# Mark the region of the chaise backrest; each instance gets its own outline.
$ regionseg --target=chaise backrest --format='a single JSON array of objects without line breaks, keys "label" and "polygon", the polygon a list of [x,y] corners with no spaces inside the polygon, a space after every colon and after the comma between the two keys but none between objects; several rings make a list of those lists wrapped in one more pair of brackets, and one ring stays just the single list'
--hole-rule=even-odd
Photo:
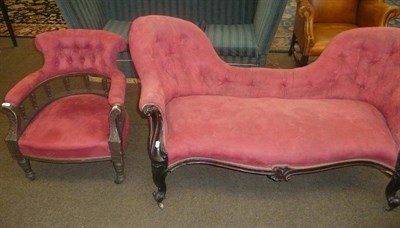
[{"label": "chaise backrest", "polygon": [[363,101],[371,104],[378,108],[385,117],[392,132],[397,142],[400,143],[400,38],[400,28],[375,27],[355,29],[341,34],[334,38],[316,62],[302,70],[299,76],[304,78],[302,86],[306,86],[305,82],[308,74],[314,77],[309,77],[311,82],[320,82],[321,97],[340,99],[350,99]]},{"label": "chaise backrest", "polygon": [[142,82],[142,93],[140,101],[140,109],[150,103],[155,103],[160,106],[166,105],[171,99],[181,96],[196,95],[220,95],[242,97],[275,97],[296,99],[307,98],[345,99],[360,100],[372,104],[383,113],[398,143],[400,143],[400,38],[400,29],[379,27],[355,29],[341,34],[335,38],[320,57],[313,63],[305,67],[293,69],[241,68],[230,66],[225,63],[218,57],[206,36],[195,25],[179,19],[159,16],[147,16],[135,20],[131,28],[130,45],[134,62],[139,76]]}]

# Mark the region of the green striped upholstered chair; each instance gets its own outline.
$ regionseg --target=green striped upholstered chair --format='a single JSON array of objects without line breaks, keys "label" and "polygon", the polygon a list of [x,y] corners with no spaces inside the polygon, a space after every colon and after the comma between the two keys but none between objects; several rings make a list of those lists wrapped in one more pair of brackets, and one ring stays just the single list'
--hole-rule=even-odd
[{"label": "green striped upholstered chair", "polygon": [[[67,23],[70,28],[99,29],[110,31],[119,34],[127,39],[131,22],[138,17],[151,14],[166,15],[182,18],[197,24],[204,30],[220,57],[230,64],[246,66],[261,66],[265,65],[267,55],[286,4],[287,0],[173,0],[127,0],[123,1],[105,0],[56,0]],[[135,77],[129,52],[123,52],[118,59],[118,65],[127,77]]]}]

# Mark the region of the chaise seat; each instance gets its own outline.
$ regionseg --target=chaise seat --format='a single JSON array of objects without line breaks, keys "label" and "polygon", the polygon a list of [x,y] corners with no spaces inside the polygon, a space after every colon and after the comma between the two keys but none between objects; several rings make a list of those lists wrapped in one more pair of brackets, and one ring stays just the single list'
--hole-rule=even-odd
[{"label": "chaise seat", "polygon": [[393,167],[396,162],[398,152],[397,147],[382,115],[376,108],[367,103],[348,100],[323,99],[315,100],[308,99],[246,98],[215,96],[188,96],[173,99],[166,107],[166,113],[165,150],[169,152],[168,161],[170,169],[180,162],[197,159],[229,163],[239,167],[267,171],[271,170],[276,166],[285,166],[296,169],[323,166],[346,161],[375,161],[387,167]]}]

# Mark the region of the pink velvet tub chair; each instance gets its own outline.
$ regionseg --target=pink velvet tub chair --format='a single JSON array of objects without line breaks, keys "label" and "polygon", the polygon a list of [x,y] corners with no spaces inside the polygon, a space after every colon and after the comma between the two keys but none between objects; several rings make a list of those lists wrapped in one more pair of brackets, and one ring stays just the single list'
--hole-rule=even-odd
[{"label": "pink velvet tub chair", "polygon": [[399,205],[400,201],[396,194],[400,186],[400,165],[398,154],[400,139],[400,28],[371,28],[355,29],[338,36],[316,62],[302,68],[292,69],[240,68],[227,65],[218,57],[206,36],[195,25],[180,19],[162,16],[148,16],[139,18],[133,22],[130,34],[130,48],[141,83],[141,92],[139,106],[150,122],[149,152],[154,182],[157,187],[154,197],[161,207],[166,193],[166,175],[180,166],[194,164],[207,164],[255,174],[263,174],[276,181],[286,181],[292,176],[352,165],[365,165],[375,167],[392,177],[386,189],[389,210]]},{"label": "pink velvet tub chair", "polygon": [[36,46],[44,55],[44,63],[41,69],[26,76],[7,92],[2,105],[2,109],[8,116],[10,120],[10,128],[5,140],[11,155],[23,169],[27,178],[34,180],[36,176],[30,165],[30,160],[64,163],[76,163],[94,161],[111,160],[116,172],[115,183],[122,183],[124,179],[124,162],[123,157],[127,141],[128,123],[127,115],[124,109],[125,90],[126,84],[124,75],[119,71],[116,65],[117,54],[125,49],[126,44],[123,38],[115,34],[103,31],[87,30],[61,30],[40,34],[35,38]]}]

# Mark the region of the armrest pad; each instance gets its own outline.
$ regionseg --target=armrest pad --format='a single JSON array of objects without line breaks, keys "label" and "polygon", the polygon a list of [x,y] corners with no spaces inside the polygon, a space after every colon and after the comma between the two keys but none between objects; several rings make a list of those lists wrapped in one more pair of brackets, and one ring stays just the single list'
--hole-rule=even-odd
[{"label": "armrest pad", "polygon": [[109,91],[108,101],[111,106],[116,105],[124,105],[125,99],[126,83],[126,79],[123,73],[118,70],[114,70],[111,74],[113,75],[111,78],[111,87]]}]

